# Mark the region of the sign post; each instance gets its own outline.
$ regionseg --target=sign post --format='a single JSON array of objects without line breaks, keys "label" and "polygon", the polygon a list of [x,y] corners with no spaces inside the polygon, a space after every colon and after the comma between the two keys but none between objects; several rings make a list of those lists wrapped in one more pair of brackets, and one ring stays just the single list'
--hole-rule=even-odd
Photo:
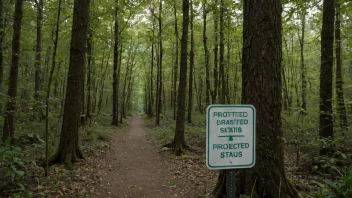
[{"label": "sign post", "polygon": [[235,169],[250,168],[255,165],[255,142],[256,112],[254,106],[250,105],[211,105],[207,108],[206,139],[206,164],[209,169],[229,169],[226,171],[227,179],[227,197],[235,197]]}]

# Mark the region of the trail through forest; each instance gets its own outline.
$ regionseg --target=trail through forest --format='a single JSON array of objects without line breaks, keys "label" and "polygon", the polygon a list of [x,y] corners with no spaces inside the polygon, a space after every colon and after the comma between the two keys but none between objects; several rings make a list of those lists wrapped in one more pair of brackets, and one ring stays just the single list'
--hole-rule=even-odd
[{"label": "trail through forest", "polygon": [[131,120],[129,130],[123,134],[115,135],[112,141],[112,145],[111,150],[106,154],[105,165],[106,169],[98,188],[100,192],[98,197],[143,197],[147,198],[152,197],[175,197],[173,189],[169,187],[169,177],[161,155],[155,150],[147,139],[144,129],[142,128],[143,122],[143,118],[140,116],[136,116]]}]

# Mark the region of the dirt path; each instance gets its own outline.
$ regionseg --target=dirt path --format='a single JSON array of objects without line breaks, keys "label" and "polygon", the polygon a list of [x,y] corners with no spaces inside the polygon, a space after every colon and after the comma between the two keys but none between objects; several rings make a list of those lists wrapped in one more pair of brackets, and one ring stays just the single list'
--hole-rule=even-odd
[{"label": "dirt path", "polygon": [[152,146],[146,137],[145,132],[142,127],[143,119],[141,116],[135,116],[131,121],[129,130],[121,134],[115,135],[113,140],[111,149],[107,154],[104,167],[104,173],[101,181],[98,187],[100,189],[97,197],[135,197],[139,198],[172,197],[177,197],[170,185],[170,176],[168,175],[166,165],[164,165],[160,155]]}]

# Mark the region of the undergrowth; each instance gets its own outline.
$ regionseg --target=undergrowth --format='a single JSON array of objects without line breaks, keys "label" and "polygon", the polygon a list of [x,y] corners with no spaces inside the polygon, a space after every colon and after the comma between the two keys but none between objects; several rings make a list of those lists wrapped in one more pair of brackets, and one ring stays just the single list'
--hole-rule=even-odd
[{"label": "undergrowth", "polygon": [[[173,118],[173,111],[166,111],[161,117],[161,123],[159,126],[155,125],[155,121],[154,117],[150,118],[145,115],[145,124],[147,127],[147,132],[150,136],[156,140],[155,142],[156,146],[160,147],[160,146],[164,145],[173,141],[176,122]],[[205,114],[193,113],[192,116],[192,123],[185,123],[185,136],[187,144],[193,147],[197,147],[205,151],[205,139],[206,135],[205,122],[206,122],[205,118]]]},{"label": "undergrowth", "polygon": [[[348,132],[342,135],[338,126],[335,127],[335,135],[334,140],[323,140],[319,139],[319,116],[318,112],[312,111],[303,113],[301,109],[291,109],[291,112],[284,112],[282,116],[283,137],[282,140],[285,147],[285,161],[289,178],[301,193],[303,197],[351,197],[352,173],[351,169],[352,159],[352,152],[351,148],[352,140],[352,134]],[[155,117],[150,118],[146,115],[144,116],[146,121],[147,131],[150,137],[155,139],[155,146],[160,147],[172,141],[174,137],[175,127],[176,122],[173,119],[173,112],[167,109],[161,116],[161,122],[159,126],[155,126]],[[195,111],[192,115],[192,124],[185,122],[185,135],[187,144],[192,147],[196,147],[205,153],[206,141],[206,115]],[[331,147],[331,152],[325,156],[320,156],[319,153],[320,148],[326,146]]]},{"label": "undergrowth", "polygon": [[[36,164],[45,159],[44,124],[44,120],[31,120],[19,117],[16,130],[13,140],[13,144],[1,142],[0,145],[0,197],[44,197],[60,195],[61,196],[77,196],[79,187],[71,187],[74,185],[72,181],[75,175],[75,170],[71,171],[67,170],[61,165],[56,165],[49,167],[49,177],[44,177],[44,169]],[[81,126],[79,133],[80,141],[80,147],[86,157],[95,156],[99,155],[100,150],[109,148],[112,135],[117,131],[116,129],[128,126],[128,120],[133,113],[128,116],[118,128],[110,126],[111,117],[109,113],[105,112],[101,112],[99,116],[95,117],[84,126]],[[50,118],[49,149],[49,157],[56,151],[60,139],[61,125],[62,120],[56,115]],[[76,168],[80,169],[81,165],[79,161]]]}]

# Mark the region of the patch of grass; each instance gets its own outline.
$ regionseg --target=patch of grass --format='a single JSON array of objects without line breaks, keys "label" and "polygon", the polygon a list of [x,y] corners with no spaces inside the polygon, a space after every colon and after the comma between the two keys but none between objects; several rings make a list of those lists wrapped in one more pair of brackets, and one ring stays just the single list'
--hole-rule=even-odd
[{"label": "patch of grass", "polygon": [[[176,121],[173,118],[173,113],[170,109],[161,115],[160,125],[158,126],[155,125],[155,117],[149,118],[148,116],[144,116],[145,120],[145,125],[147,128],[147,133],[156,140],[156,146],[160,147],[160,146],[164,145],[173,141],[175,130]],[[205,151],[205,147],[206,127],[205,129],[206,119],[205,114],[201,114],[198,112],[194,112],[192,115],[192,124],[185,123],[185,134],[186,142],[190,145],[188,146],[203,148]]]}]

